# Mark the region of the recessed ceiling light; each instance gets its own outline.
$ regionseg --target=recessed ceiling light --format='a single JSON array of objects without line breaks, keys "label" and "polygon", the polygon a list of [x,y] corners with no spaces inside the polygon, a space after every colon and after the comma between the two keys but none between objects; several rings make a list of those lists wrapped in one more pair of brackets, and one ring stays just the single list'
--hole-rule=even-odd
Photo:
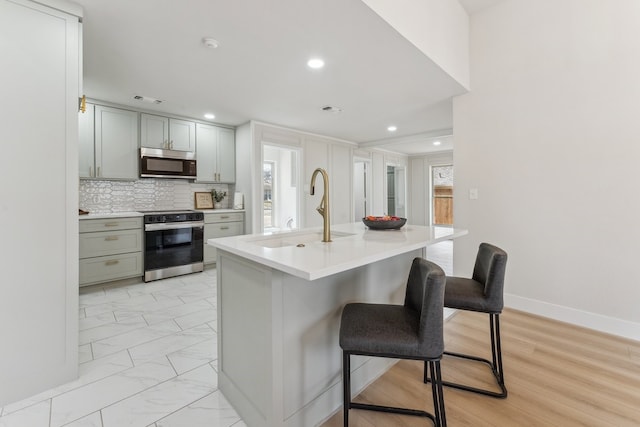
[{"label": "recessed ceiling light", "polygon": [[441,145],[441,141],[434,141],[433,144],[434,146],[438,146]]},{"label": "recessed ceiling light", "polygon": [[319,69],[325,66],[324,60],[323,60],[319,58],[311,58],[307,63],[308,66],[313,69]]},{"label": "recessed ceiling light", "polygon": [[207,119],[211,120],[215,118],[215,115],[211,113],[207,113],[203,116]]},{"label": "recessed ceiling light", "polygon": [[397,129],[397,127],[392,125],[393,126],[390,126],[386,129],[390,132],[395,132]]}]

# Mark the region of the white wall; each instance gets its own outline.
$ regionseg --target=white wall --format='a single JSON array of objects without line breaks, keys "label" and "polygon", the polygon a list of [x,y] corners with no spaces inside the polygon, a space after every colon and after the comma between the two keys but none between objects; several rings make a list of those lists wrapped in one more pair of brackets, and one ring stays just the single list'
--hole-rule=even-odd
[{"label": "white wall", "polygon": [[[478,244],[484,240],[503,247],[509,254],[506,282],[507,305],[640,340],[640,270],[637,266],[640,249],[640,165],[640,119],[640,3],[636,0],[509,0],[471,17],[471,71],[473,91],[454,100],[455,226],[470,229],[470,235],[456,241],[454,253],[457,274],[469,274]],[[480,198],[469,201],[468,189],[478,188]]]},{"label": "white wall", "polygon": [[469,89],[468,22],[468,15],[462,6],[455,0],[361,0],[366,4],[434,62],[466,89]]}]

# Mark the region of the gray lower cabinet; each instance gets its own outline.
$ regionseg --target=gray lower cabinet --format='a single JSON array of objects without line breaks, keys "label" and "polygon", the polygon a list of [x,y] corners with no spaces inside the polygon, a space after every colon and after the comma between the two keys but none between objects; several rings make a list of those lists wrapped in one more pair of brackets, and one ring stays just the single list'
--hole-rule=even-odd
[{"label": "gray lower cabinet", "polygon": [[79,284],[82,286],[139,276],[143,275],[143,226],[141,217],[109,219],[86,219],[80,220],[79,228],[80,232],[79,243]]},{"label": "gray lower cabinet", "polygon": [[204,264],[216,263],[216,249],[206,243],[208,239],[232,236],[244,234],[244,212],[230,212],[218,213],[213,212],[209,213],[205,213],[204,244]]}]

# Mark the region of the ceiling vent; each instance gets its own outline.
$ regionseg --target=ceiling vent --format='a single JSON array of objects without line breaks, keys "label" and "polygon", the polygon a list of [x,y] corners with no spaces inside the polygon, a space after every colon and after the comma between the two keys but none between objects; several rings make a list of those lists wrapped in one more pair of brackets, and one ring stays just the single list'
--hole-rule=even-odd
[{"label": "ceiling vent", "polygon": [[144,96],[137,95],[133,97],[134,99],[139,101],[144,102],[155,104],[159,104],[163,102],[162,100],[157,99],[145,96]]},{"label": "ceiling vent", "polygon": [[322,110],[326,112],[335,113],[340,113],[343,111],[342,108],[334,106],[328,105],[322,107]]}]

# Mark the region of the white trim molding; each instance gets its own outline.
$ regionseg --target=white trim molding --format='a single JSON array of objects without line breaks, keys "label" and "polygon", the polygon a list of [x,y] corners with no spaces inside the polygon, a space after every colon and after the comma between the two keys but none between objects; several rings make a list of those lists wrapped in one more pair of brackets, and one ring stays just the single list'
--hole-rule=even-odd
[{"label": "white trim molding", "polygon": [[560,321],[606,333],[615,335],[634,340],[640,340],[640,323],[633,322],[576,309],[568,307],[505,293],[505,306],[507,307]]}]

